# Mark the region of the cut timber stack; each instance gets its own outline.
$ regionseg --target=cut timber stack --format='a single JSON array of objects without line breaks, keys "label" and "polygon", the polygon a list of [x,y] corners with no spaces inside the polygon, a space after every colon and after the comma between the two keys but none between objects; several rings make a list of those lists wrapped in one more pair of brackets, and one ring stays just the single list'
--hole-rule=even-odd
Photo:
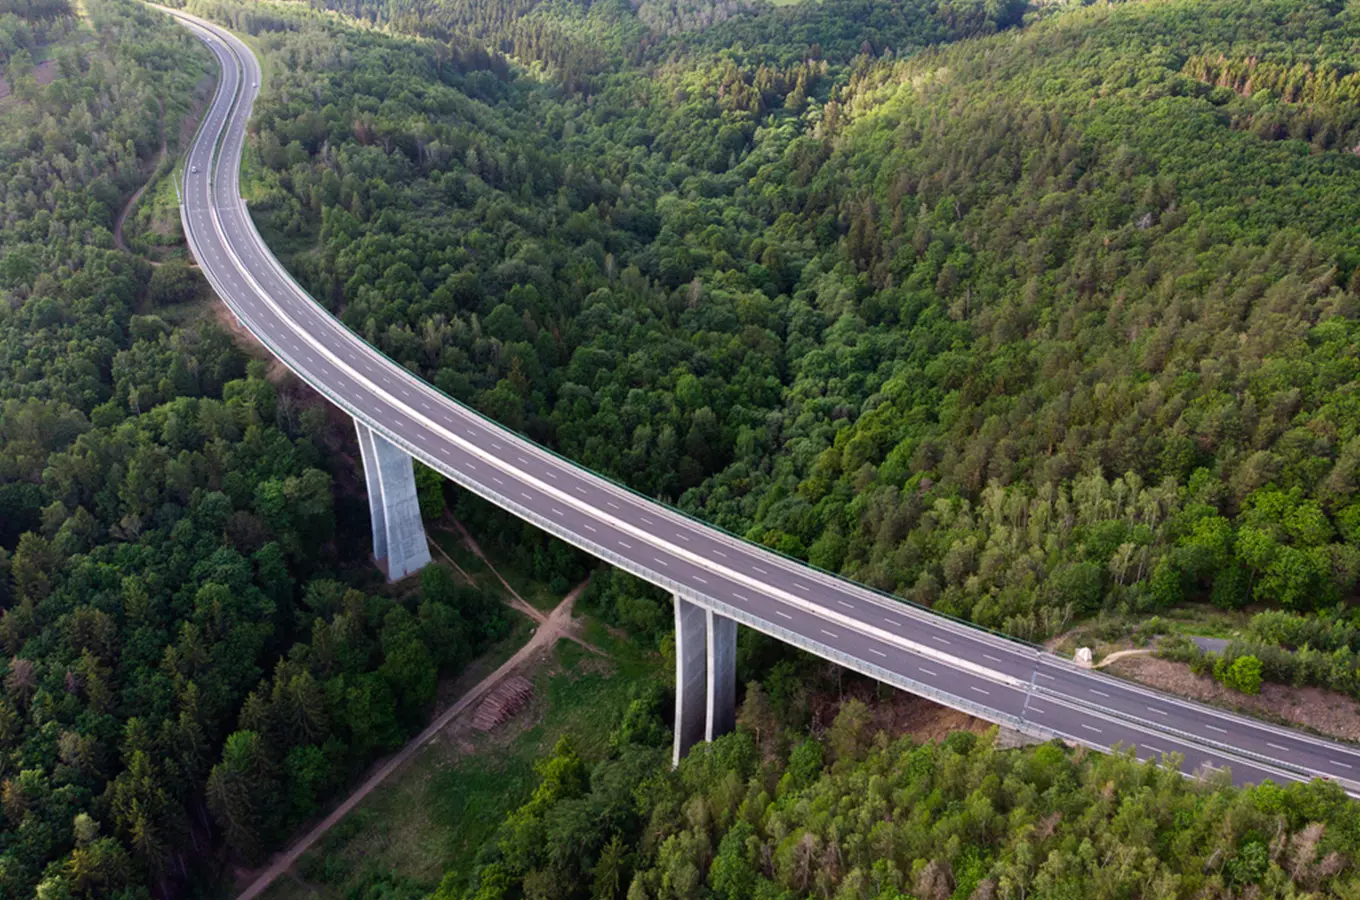
[{"label": "cut timber stack", "polygon": [[533,684],[523,677],[516,675],[507,679],[494,689],[491,693],[479,706],[473,718],[473,728],[483,732],[488,732],[508,720],[521,710],[531,698],[533,693]]}]

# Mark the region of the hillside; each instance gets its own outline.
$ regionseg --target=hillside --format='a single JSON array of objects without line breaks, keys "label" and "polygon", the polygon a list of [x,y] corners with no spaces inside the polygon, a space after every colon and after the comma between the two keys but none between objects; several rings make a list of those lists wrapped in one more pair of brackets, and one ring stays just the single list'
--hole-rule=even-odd
[{"label": "hillside", "polygon": [[[838,1],[734,14],[702,31],[652,30],[619,3],[336,5],[387,28],[430,37],[424,44],[363,32],[283,6],[237,15],[218,3],[195,4],[255,31],[266,50],[288,60],[260,107],[256,211],[278,239],[295,245],[294,267],[354,328],[446,390],[586,464],[780,550],[994,628],[1037,640],[1099,610],[1148,612],[1192,598],[1311,611],[1351,595],[1358,568],[1353,391],[1357,180],[1355,97],[1344,50],[1355,31],[1347,11],[1329,4],[1152,2],[1032,11],[1022,28],[1008,7]],[[602,60],[578,65],[581,33],[594,29]]]},{"label": "hillside", "polygon": [[[1360,572],[1360,95],[1354,6],[1319,0],[1139,0],[1091,5],[1000,0],[353,0],[186,0],[185,7],[245,33],[265,64],[243,175],[253,215],[304,285],[376,346],[453,395],[587,466],[773,548],[984,626],[1041,641],[1080,623],[1098,635],[1158,634],[1168,616],[1211,602],[1241,626],[1217,665],[1176,637],[1161,648],[1241,692],[1267,681],[1360,693],[1360,618],[1350,610]],[[508,621],[480,590],[459,588],[439,566],[399,589],[376,584],[348,428],[267,371],[205,317],[207,291],[176,245],[165,184],[155,199],[162,266],[114,246],[116,213],[189,131],[211,67],[202,46],[132,0],[0,0],[0,777],[0,896],[145,899],[206,893],[235,867],[255,864],[427,717],[439,682],[505,633]],[[492,900],[613,900],[1081,896],[1355,896],[1356,808],[1332,785],[1235,788],[1056,746],[1001,751],[967,734],[920,746],[878,729],[838,671],[743,632],[740,732],[666,771],[669,687],[639,683],[614,739],[584,760],[565,742],[499,808],[519,808],[438,896]],[[653,662],[670,659],[670,597],[617,572],[598,571],[582,604]],[[596,564],[503,513],[449,491],[458,516],[537,581],[563,588]],[[422,897],[436,886],[378,882],[362,898]],[[445,499],[422,471],[422,502],[442,517]]]}]

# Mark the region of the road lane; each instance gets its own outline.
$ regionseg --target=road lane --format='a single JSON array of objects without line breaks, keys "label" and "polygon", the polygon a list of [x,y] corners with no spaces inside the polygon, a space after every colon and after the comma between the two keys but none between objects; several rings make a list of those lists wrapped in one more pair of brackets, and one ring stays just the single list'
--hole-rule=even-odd
[{"label": "road lane", "polygon": [[672,582],[738,610],[748,624],[797,643],[874,675],[883,669],[900,682],[914,682],[972,712],[983,706],[1002,721],[1015,716],[1035,731],[1102,748],[1123,745],[1183,753],[1188,771],[1203,761],[1230,767],[1239,781],[1301,777],[1315,771],[1343,779],[1360,766],[1357,749],[1215,711],[1094,675],[1027,645],[938,616],[788,560],[638,496],[506,431],[446,397],[370,347],[306,295],[262,242],[239,195],[239,172],[249,114],[260,75],[257,60],[233,36],[196,22],[222,67],[219,91],[190,153],[183,194],[190,246],[224,301],[304,379],[453,478],[594,553],[620,558],[632,570],[661,583]]}]

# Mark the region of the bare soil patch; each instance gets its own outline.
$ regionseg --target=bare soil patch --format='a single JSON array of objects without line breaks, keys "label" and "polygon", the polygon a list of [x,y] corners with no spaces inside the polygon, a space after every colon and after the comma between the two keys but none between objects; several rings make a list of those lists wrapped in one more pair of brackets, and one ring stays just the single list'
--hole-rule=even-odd
[{"label": "bare soil patch", "polygon": [[830,727],[845,699],[861,699],[868,707],[872,721],[868,730],[872,733],[882,731],[894,738],[908,736],[919,742],[942,740],[955,731],[970,731],[982,735],[994,727],[991,723],[907,692],[869,684],[846,689],[840,696],[830,694],[815,696],[812,701],[814,733]]},{"label": "bare soil patch", "polygon": [[[47,85],[54,81],[59,73],[54,60],[45,60],[34,65],[33,74],[38,85]],[[4,77],[0,74],[0,100],[6,99],[13,90]]]},{"label": "bare soil patch", "polygon": [[1186,664],[1148,656],[1131,656],[1119,660],[1108,668],[1111,672],[1158,689],[1214,705],[1232,708],[1267,719],[1292,723],[1312,729],[1319,733],[1350,741],[1360,741],[1360,707],[1352,697],[1318,688],[1264,684],[1259,696],[1244,695],[1228,689],[1207,675],[1195,675]]},{"label": "bare soil patch", "polygon": [[239,347],[253,358],[265,361],[267,365],[266,378],[277,386],[291,388],[301,409],[324,404],[329,407],[329,402],[300,379],[295,377],[287,366],[257,339],[253,333],[243,326],[231,309],[214,293],[211,304],[212,314],[216,322],[231,334]]}]

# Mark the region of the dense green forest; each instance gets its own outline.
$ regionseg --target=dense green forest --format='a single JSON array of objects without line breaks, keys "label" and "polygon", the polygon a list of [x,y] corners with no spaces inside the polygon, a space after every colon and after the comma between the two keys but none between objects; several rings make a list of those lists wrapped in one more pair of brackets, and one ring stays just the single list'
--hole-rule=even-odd
[{"label": "dense green forest", "polygon": [[400,600],[355,589],[349,560],[366,559],[367,519],[338,500],[329,451],[326,416],[278,390],[210,319],[185,315],[184,300],[198,294],[198,277],[181,263],[156,267],[113,248],[111,231],[118,209],[144,178],[164,136],[173,144],[211,57],[166,17],[127,0],[86,0],[84,20],[63,4],[6,4],[5,11],[54,43],[40,50],[57,60],[58,76],[44,86],[11,60],[14,93],[0,104],[0,684],[0,897],[144,899],[201,890],[227,857],[253,863],[372,760],[423,723],[440,671],[455,671],[508,624],[496,605],[434,567]]},{"label": "dense green forest", "polygon": [[[1126,756],[1077,753],[1053,743],[1022,750],[996,751],[988,737],[960,731],[935,744],[888,738],[859,699],[845,701],[832,723],[817,737],[781,730],[764,695],[752,685],[738,732],[697,748],[672,772],[656,734],[664,729],[646,695],[635,701],[617,730],[612,753],[591,765],[565,739],[538,765],[539,785],[479,853],[476,874],[467,886],[446,878],[436,900],[678,900],[702,897],[724,900],[789,900],[806,897],[895,900],[996,900],[1026,898],[1355,897],[1360,889],[1353,867],[1360,849],[1360,809],[1333,784],[1262,786],[1240,791],[1222,782],[1197,782]],[[381,896],[412,898],[395,887]]]},{"label": "dense green forest", "polygon": [[253,210],[308,286],[361,334],[447,391],[589,466],[774,548],[978,623],[1036,640],[1098,610],[1144,613],[1188,599],[1309,611],[1351,596],[1360,570],[1359,439],[1354,405],[1359,174],[1347,48],[1360,28],[1349,7],[1329,2],[1159,0],[1091,6],[840,0],[784,7],[522,0],[314,0],[373,27],[359,30],[294,4],[241,8],[219,0],[193,0],[190,7],[243,28],[276,63],[255,121]]},{"label": "dense green forest", "polygon": [[[829,0],[775,7],[752,0],[312,0],[309,4],[187,0],[187,7],[246,32],[267,62],[245,173],[253,214],[306,286],[361,334],[453,395],[595,469],[771,547],[978,623],[1037,640],[1100,611],[1144,615],[1196,598],[1256,613],[1217,669],[1359,693],[1360,625],[1346,608],[1360,573],[1360,308],[1360,83],[1349,52],[1360,33],[1352,7],[1332,0],[1167,0],[1085,5],[972,0]],[[209,321],[184,312],[204,287],[182,262],[157,265],[113,248],[113,221],[211,78],[208,55],[172,23],[128,0],[0,0],[0,262],[0,896],[143,898],[192,892],[226,861],[253,863],[423,718],[436,682],[507,627],[496,607],[433,567],[407,592],[378,592],[350,562],[366,556],[367,521],[335,485],[354,476],[320,409],[303,409]],[[925,747],[877,738],[859,706],[806,739],[796,667],[746,636],[743,660],[763,681],[746,692],[742,732],[665,772],[665,691],[640,694],[607,760],[582,762],[567,745],[543,764],[543,785],[483,852],[475,883],[442,889],[492,900],[839,897],[1355,895],[1356,813],[1327,786],[1234,790],[1051,746],[1003,753],[965,735]],[[477,502],[458,497],[458,511],[544,580],[573,578],[589,562]],[[613,572],[596,579],[587,605],[642,641],[665,647],[667,598]]]}]

